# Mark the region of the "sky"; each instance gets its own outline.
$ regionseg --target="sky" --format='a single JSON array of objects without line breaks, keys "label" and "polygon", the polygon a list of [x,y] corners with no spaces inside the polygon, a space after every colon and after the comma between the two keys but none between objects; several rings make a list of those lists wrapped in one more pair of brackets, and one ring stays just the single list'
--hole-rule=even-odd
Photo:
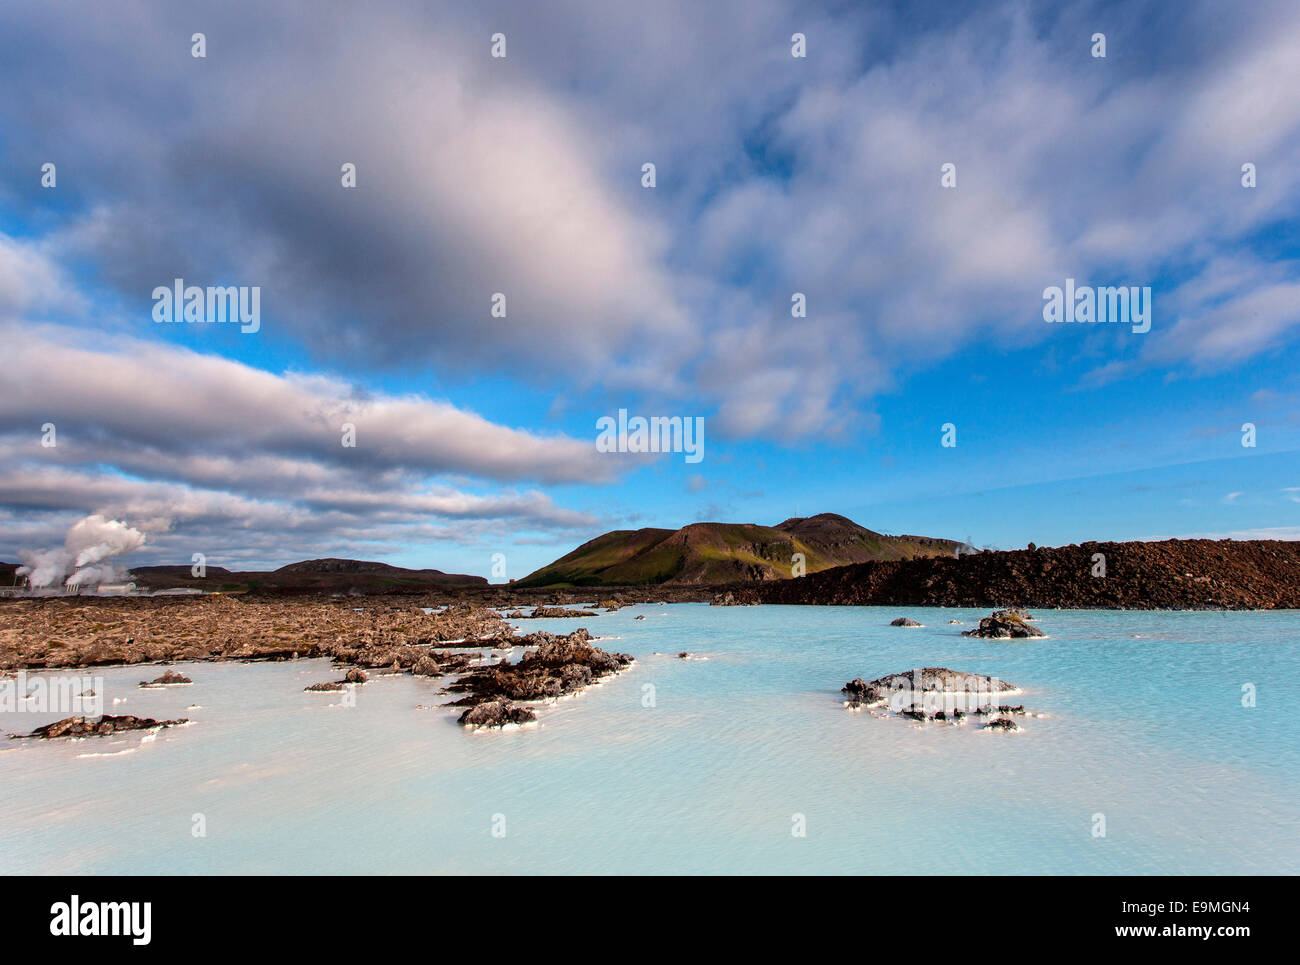
[{"label": "sky", "polygon": [[[0,17],[0,560],[54,547],[88,513],[122,521],[147,537],[127,562],[263,567],[333,555],[517,579],[604,531],[712,520],[763,523],[833,511],[878,531],[947,537],[994,548],[1169,537],[1300,538],[1300,5],[1288,2],[1060,3],[553,2],[191,3],[6,2]],[[1067,284],[1150,289],[1150,325],[1046,323],[1045,291]],[[257,324],[158,322],[155,291],[183,283],[259,290]],[[600,451],[598,419],[630,415],[702,420],[703,454]]]}]

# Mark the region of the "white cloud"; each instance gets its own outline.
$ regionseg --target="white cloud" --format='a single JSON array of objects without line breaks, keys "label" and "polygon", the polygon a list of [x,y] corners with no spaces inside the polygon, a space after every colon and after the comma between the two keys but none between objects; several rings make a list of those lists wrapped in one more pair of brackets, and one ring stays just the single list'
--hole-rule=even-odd
[{"label": "white cloud", "polygon": [[[90,347],[77,329],[12,325],[0,327],[0,336],[10,348],[4,364],[5,390],[0,396],[0,426],[12,428],[54,423],[66,448],[110,437],[130,460],[133,447],[155,448],[172,472],[209,477],[238,461],[267,474],[300,473],[320,479],[320,471],[302,460],[332,467],[460,473],[497,480],[537,479],[549,482],[609,480],[617,469],[613,461],[595,452],[594,441],[535,434],[498,425],[448,403],[412,395],[362,394],[351,384],[323,374],[274,374],[227,359],[155,342],[124,338],[96,340],[105,347]],[[356,426],[356,447],[341,445],[345,423]]]},{"label": "white cloud", "polygon": [[[1166,270],[1193,274],[1297,206],[1300,164],[1300,11],[1285,3],[1251,5],[1225,25],[1212,4],[1188,3],[1173,38],[1159,35],[1142,5],[1112,14],[1112,58],[1086,57],[1088,4],[1040,13],[1017,3],[989,3],[920,28],[881,8],[820,13],[768,0],[735,8],[669,1],[648,16],[571,2],[544,13],[524,6],[391,3],[321,15],[320,29],[302,30],[293,6],[214,4],[202,13],[215,43],[204,65],[172,52],[197,14],[141,7],[112,20],[25,8],[0,21],[31,53],[6,66],[18,84],[44,85],[43,114],[20,102],[0,107],[0,120],[15,136],[38,123],[57,154],[92,159],[80,188],[96,201],[50,235],[48,250],[88,261],[134,300],[176,275],[263,285],[268,324],[305,342],[318,359],[354,369],[415,362],[451,370],[504,373],[589,398],[600,408],[646,400],[718,412],[720,432],[789,438],[840,434],[896,376],[981,342],[1015,348],[1065,334],[1040,323],[1041,289],[1068,276],[1144,285]],[[1144,364],[1237,363],[1294,337],[1296,266],[1238,254],[1245,272],[1271,279],[1268,287],[1237,288],[1228,301],[1160,300]],[[45,64],[54,40],[78,67],[51,78]],[[488,57],[488,35],[505,26],[511,48],[506,61]],[[811,38],[806,61],[788,56],[792,22]],[[1243,158],[1261,166],[1259,190],[1237,184]],[[809,295],[809,319],[788,317],[790,292]],[[358,164],[358,188],[339,187],[340,161]],[[958,164],[958,188],[939,188],[939,165]],[[659,187],[639,187],[642,162],[658,164]],[[508,318],[489,317],[491,293],[507,294]]]}]

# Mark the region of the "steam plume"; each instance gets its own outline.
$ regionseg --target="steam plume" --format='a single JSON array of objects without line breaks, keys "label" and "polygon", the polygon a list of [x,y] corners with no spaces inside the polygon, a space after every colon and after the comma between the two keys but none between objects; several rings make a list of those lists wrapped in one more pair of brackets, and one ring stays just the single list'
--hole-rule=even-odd
[{"label": "steam plume", "polygon": [[64,586],[97,584],[124,579],[126,569],[106,561],[113,557],[138,549],[145,541],[145,534],[120,521],[107,519],[100,514],[85,517],[70,528],[62,548],[22,553],[23,564],[16,573],[27,576],[32,587],[49,587],[63,580]]}]

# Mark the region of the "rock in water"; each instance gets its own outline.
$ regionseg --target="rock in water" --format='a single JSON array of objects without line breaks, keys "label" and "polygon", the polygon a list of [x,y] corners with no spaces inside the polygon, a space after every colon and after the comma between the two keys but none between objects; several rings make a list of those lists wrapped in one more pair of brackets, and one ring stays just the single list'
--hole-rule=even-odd
[{"label": "rock in water", "polygon": [[891,621],[890,625],[897,627],[921,627],[924,625],[907,617],[900,617]]},{"label": "rock in water", "polygon": [[104,715],[97,719],[90,719],[83,717],[71,717],[37,728],[25,736],[29,738],[50,739],[65,737],[77,737],[104,736],[119,732],[166,727],[187,723],[187,719],[161,720],[124,715],[120,716]]},{"label": "rock in water", "polygon": [[336,692],[345,690],[346,686],[343,681],[318,682],[303,689],[307,692]]},{"label": "rock in water", "polygon": [[593,611],[586,610],[570,609],[558,606],[550,607],[540,605],[535,607],[529,618],[533,619],[544,618],[563,618],[586,617],[600,615]]},{"label": "rock in water", "polygon": [[[991,677],[934,667],[905,673],[893,674],[870,681],[856,678],[841,689],[847,698],[846,706],[855,709],[887,705],[896,717],[919,722],[938,722],[961,726],[967,719],[968,713],[985,720],[984,729],[1015,731],[1021,729],[1010,715],[1028,715],[1023,705],[998,704],[995,699],[998,694],[1019,689],[1012,684]],[[879,711],[872,716],[883,716]]]},{"label": "rock in water", "polygon": [[963,672],[941,667],[928,667],[917,670],[891,674],[868,682],[859,677],[845,685],[841,690],[851,698],[868,701],[885,698],[891,693],[900,691],[954,693],[991,693],[1017,690],[1014,685],[988,676]]},{"label": "rock in water", "polygon": [[1023,621],[1031,621],[1036,619],[1024,609],[1017,607],[1011,607],[1002,609],[995,610],[992,615],[995,618],[1005,618],[1010,617],[1019,619]]},{"label": "rock in water", "polygon": [[485,701],[476,705],[463,712],[457,721],[462,725],[475,728],[484,727],[503,727],[509,724],[519,724],[536,720],[536,715],[532,710],[515,704],[507,699]]},{"label": "rock in water", "polygon": [[[900,716],[917,720],[927,720],[925,695],[960,695],[955,698],[959,703],[973,696],[975,707],[991,705],[996,694],[1017,690],[1015,686],[995,678],[938,667],[929,667],[909,672],[892,674],[869,681],[857,677],[842,688],[848,708],[874,707],[886,704]],[[959,721],[965,715],[958,713],[932,719]]]},{"label": "rock in water", "polygon": [[173,670],[169,670],[160,676],[149,682],[141,681],[139,686],[147,688],[152,687],[191,684],[191,679]]},{"label": "rock in water", "polygon": [[438,676],[442,674],[442,669],[439,663],[430,656],[426,655],[416,661],[412,668],[412,673],[417,676]]},{"label": "rock in water", "polygon": [[[455,705],[474,706],[493,701],[532,701],[549,699],[580,690],[598,678],[618,672],[633,662],[631,655],[606,652],[591,644],[587,630],[580,629],[564,637],[540,633],[518,642],[537,642],[537,651],[526,653],[515,665],[504,661],[475,669],[452,684],[449,690],[468,692],[467,696],[454,701]],[[466,715],[462,715],[461,723],[472,724]]]},{"label": "rock in water", "polygon": [[963,632],[963,636],[994,639],[1030,638],[1047,636],[1044,632],[1026,622],[1024,618],[1006,610],[1001,610],[988,617],[982,618],[977,628]]}]

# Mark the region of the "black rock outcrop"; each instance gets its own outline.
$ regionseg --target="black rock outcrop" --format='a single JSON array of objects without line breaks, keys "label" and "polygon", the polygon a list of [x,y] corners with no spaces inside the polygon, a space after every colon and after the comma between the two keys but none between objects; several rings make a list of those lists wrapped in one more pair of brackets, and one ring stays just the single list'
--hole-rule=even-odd
[{"label": "black rock outcrop", "polygon": [[29,738],[48,739],[100,736],[105,736],[121,732],[169,727],[187,723],[187,719],[161,720],[124,715],[119,716],[104,715],[98,718],[71,717],[37,728],[25,736]]},{"label": "black rock outcrop", "polygon": [[1047,636],[1044,632],[1033,626],[1015,612],[1010,610],[1001,610],[988,617],[982,618],[976,628],[963,632],[963,636],[993,639],[1032,638]]}]

